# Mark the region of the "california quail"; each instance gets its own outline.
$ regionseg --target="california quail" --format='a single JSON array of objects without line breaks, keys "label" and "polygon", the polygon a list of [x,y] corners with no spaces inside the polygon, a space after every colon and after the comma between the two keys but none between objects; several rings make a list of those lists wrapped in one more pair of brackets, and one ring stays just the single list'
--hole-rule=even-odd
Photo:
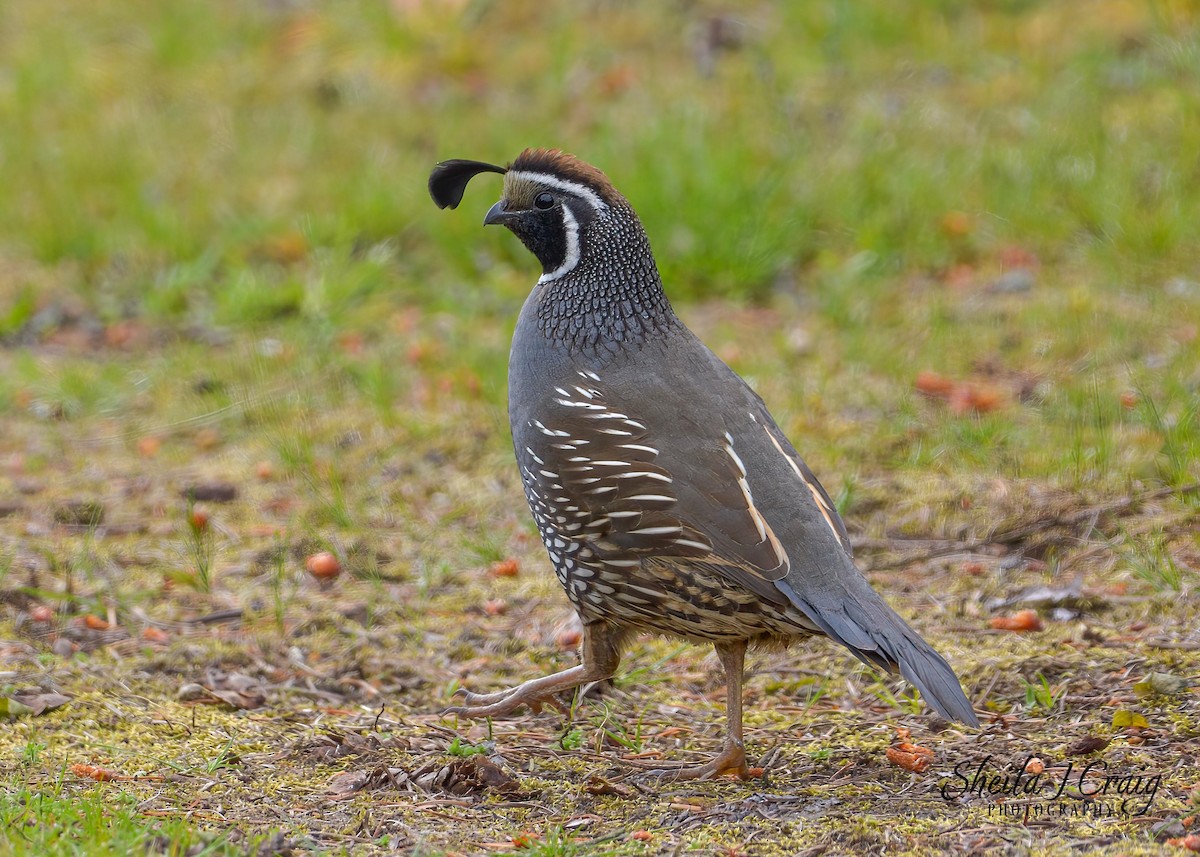
[{"label": "california quail", "polygon": [[919,689],[926,702],[945,716],[975,727],[979,723],[950,666],[875,593],[856,566],[845,526],[829,496],[776,424],[761,399],[677,318],[665,294],[646,234],[631,206],[596,168],[558,150],[528,149],[507,167],[456,159],[437,164],[429,179],[430,195],[440,208],[457,208],[470,178],[481,172],[504,173],[504,196],[488,212],[483,223],[508,226],[542,264],[543,272],[521,310],[511,347],[508,413],[527,500],[559,580],[583,622],[582,664],[493,694],[464,693],[466,705],[449,710],[472,718],[507,714],[522,706],[558,705],[555,693],[614,676],[624,641],[641,631],[712,642],[727,675],[728,727],[724,750],[710,763],[673,772],[680,779],[748,772],[742,740],[741,685],[747,645],[782,646],[817,633],[830,636],[866,663],[900,674]]}]

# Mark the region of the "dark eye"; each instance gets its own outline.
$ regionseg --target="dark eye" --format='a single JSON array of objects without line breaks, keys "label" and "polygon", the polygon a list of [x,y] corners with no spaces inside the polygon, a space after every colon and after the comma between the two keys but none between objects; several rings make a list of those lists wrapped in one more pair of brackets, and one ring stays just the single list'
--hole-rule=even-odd
[{"label": "dark eye", "polygon": [[552,208],[554,204],[554,197],[549,192],[543,192],[536,197],[534,203],[535,207],[542,210],[546,210]]}]

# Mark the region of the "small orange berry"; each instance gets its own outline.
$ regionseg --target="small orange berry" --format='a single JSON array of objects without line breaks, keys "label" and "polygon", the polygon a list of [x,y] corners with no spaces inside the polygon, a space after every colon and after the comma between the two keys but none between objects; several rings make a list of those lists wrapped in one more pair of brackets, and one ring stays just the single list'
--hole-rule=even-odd
[{"label": "small orange berry", "polygon": [[167,644],[170,640],[170,635],[164,630],[151,626],[147,626],[142,632],[141,636],[144,641],[157,644]]},{"label": "small orange berry", "polygon": [[157,455],[161,447],[161,440],[154,436],[144,436],[137,441],[137,450],[140,455],[145,458],[152,458]]},{"label": "small orange berry", "polygon": [[337,577],[341,572],[341,566],[336,556],[329,552],[319,552],[308,557],[306,561],[306,568],[308,573],[319,580],[330,580]]},{"label": "small orange berry", "polygon": [[489,577],[515,577],[519,575],[519,565],[517,560],[510,558],[493,563],[489,569],[488,574]]}]

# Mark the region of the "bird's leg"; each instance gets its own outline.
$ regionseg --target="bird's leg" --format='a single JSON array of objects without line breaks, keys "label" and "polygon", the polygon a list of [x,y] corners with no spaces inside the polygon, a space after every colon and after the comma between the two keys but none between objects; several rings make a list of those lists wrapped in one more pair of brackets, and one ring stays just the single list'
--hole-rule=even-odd
[{"label": "bird's leg", "polygon": [[732,773],[744,779],[750,778],[743,742],[742,689],[744,662],[748,642],[744,640],[730,643],[716,642],[714,647],[724,669],[727,685],[727,732],[723,749],[716,757],[706,764],[665,771],[656,771],[651,774],[667,780],[709,779],[718,776]]},{"label": "bird's leg", "polygon": [[581,650],[582,663],[566,670],[526,682],[514,688],[487,694],[476,694],[463,690],[458,691],[467,704],[450,708],[444,713],[473,718],[508,715],[523,705],[537,713],[547,703],[566,714],[566,707],[554,694],[591,682],[601,681],[614,675],[620,660],[620,633],[603,623],[593,623],[584,626]]}]

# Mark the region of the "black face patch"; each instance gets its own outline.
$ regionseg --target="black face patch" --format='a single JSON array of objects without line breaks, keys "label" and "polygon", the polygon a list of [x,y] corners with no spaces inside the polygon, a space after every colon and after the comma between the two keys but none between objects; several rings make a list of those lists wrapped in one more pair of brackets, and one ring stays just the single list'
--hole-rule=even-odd
[{"label": "black face patch", "polygon": [[568,243],[562,205],[557,204],[548,210],[528,209],[517,213],[506,225],[536,257],[542,265],[544,273],[549,273],[559,269],[567,259]]}]

